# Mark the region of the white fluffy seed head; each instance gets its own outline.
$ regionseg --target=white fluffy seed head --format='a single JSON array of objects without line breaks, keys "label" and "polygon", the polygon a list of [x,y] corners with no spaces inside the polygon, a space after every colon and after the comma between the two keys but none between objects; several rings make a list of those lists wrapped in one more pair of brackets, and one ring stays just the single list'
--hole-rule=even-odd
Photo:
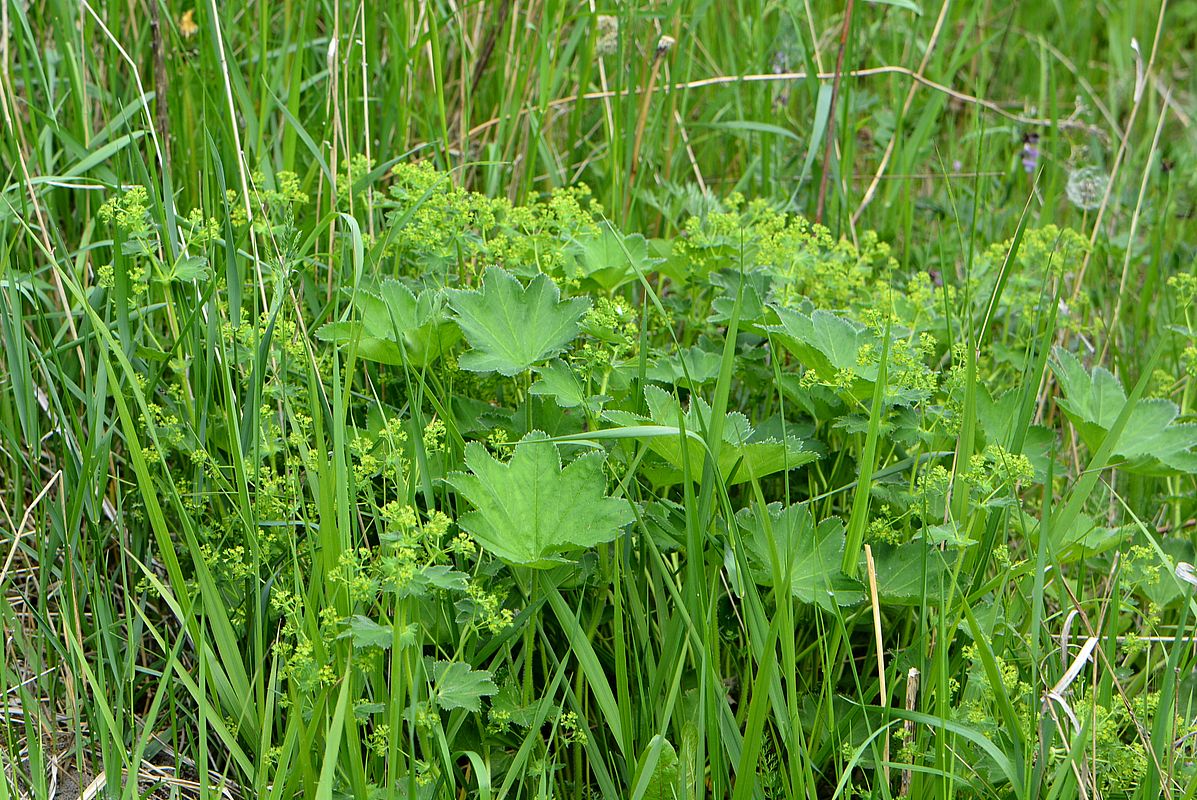
[{"label": "white fluffy seed head", "polygon": [[1084,210],[1094,210],[1100,206],[1109,185],[1109,176],[1102,168],[1094,166],[1089,166],[1072,171],[1069,175],[1066,187],[1066,194],[1070,202],[1077,207]]}]

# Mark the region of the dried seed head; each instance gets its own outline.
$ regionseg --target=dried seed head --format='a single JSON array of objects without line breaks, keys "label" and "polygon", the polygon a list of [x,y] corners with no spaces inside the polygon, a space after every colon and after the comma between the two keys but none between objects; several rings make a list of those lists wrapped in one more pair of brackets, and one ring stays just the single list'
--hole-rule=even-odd
[{"label": "dried seed head", "polygon": [[676,42],[674,38],[664,34],[659,40],[657,44],[655,54],[658,58],[662,56],[672,48]]},{"label": "dried seed head", "polygon": [[1074,205],[1083,210],[1093,210],[1099,207],[1106,193],[1109,183],[1109,175],[1102,169],[1095,166],[1089,166],[1071,172],[1066,185],[1066,194],[1068,198]]},{"label": "dried seed head", "polygon": [[598,15],[596,24],[597,30],[596,51],[597,55],[608,55],[616,52],[618,45],[619,23],[618,17],[611,15]]}]

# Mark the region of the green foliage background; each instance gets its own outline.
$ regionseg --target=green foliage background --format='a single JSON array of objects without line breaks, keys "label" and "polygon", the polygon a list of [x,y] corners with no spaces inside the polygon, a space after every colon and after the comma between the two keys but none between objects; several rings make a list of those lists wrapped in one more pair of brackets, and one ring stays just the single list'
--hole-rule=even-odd
[{"label": "green foliage background", "polygon": [[0,798],[103,796],[454,798],[1194,797],[1197,717],[1192,628],[1196,456],[1192,95],[1193,3],[666,2],[656,3],[214,3],[0,0],[0,168],[0,694]]}]

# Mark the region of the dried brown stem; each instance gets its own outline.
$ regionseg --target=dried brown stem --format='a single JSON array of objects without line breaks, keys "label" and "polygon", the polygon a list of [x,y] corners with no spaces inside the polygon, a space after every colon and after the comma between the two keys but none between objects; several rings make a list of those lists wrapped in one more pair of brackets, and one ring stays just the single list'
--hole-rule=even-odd
[{"label": "dried brown stem", "polygon": [[816,208],[815,221],[821,224],[824,214],[827,186],[830,173],[835,136],[836,108],[843,66],[855,3],[854,0],[848,0],[843,21],[830,99],[830,108],[825,135],[824,155]]}]

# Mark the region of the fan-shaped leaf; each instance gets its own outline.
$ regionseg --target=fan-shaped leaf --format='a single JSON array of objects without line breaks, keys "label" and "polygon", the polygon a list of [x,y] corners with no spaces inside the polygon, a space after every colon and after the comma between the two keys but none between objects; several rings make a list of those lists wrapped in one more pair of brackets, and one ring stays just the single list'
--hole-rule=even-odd
[{"label": "fan-shaped leaf", "polygon": [[458,518],[459,525],[491,553],[513,564],[544,568],[563,561],[560,554],[614,540],[621,527],[634,519],[627,502],[606,496],[602,465],[604,455],[598,452],[584,455],[562,468],[557,446],[536,430],[520,440],[510,461],[504,464],[491,456],[481,444],[472,442],[466,446],[465,461],[471,473],[454,472],[446,480],[476,509]]},{"label": "fan-shaped leaf", "polygon": [[772,586],[777,575],[793,596],[802,602],[817,604],[829,609],[859,602],[863,597],[860,584],[842,573],[841,566],[845,536],[842,520],[830,518],[816,526],[808,507],[796,504],[783,508],[778,502],[767,506],[769,526],[751,509],[744,509],[737,514],[737,520],[743,532],[754,579],[762,585]]},{"label": "fan-shaped leaf", "polygon": [[[755,438],[754,429],[743,414],[732,412],[727,415],[723,431],[723,445],[719,458],[719,467],[722,479],[734,484],[804,465],[818,459],[817,454],[806,449],[803,442],[795,437],[787,437],[785,441]],[[669,427],[684,427],[689,433],[701,433],[710,426],[712,409],[701,398],[693,397],[688,408],[683,410],[675,396],[656,386],[645,386],[645,396],[649,411],[648,418],[621,411],[607,411],[606,418],[626,428],[648,424]],[[647,470],[657,484],[667,485],[680,482],[683,478],[683,465],[688,463],[693,480],[700,481],[705,450],[701,442],[687,437],[684,453],[681,438],[664,436],[651,438],[648,446],[669,465],[670,470]]]},{"label": "fan-shaped leaf", "polygon": [[587,298],[560,299],[560,289],[545,274],[537,274],[525,288],[514,276],[500,268],[489,268],[483,276],[482,286],[475,290],[448,290],[448,297],[464,336],[473,349],[458,360],[462,368],[477,372],[498,372],[506,376],[513,376],[562,352],[579,332],[578,321],[590,306]]},{"label": "fan-shaped leaf", "polygon": [[[1178,406],[1166,399],[1139,399],[1114,447],[1115,458],[1122,460],[1120,470],[1150,475],[1165,475],[1177,472],[1197,473],[1197,454],[1191,451],[1197,444],[1197,425],[1175,422],[1179,414]],[[1096,450],[1114,424],[1128,399],[1120,381],[1109,371],[1099,366],[1088,372],[1073,354],[1059,349],[1055,352],[1052,366],[1064,396],[1058,403],[1089,448]]]},{"label": "fan-shaped leaf", "polygon": [[425,660],[430,662],[429,666],[435,686],[434,700],[443,710],[464,709],[474,712],[481,711],[481,697],[495,694],[499,690],[493,681],[491,672],[484,670],[474,670],[469,663]]}]

